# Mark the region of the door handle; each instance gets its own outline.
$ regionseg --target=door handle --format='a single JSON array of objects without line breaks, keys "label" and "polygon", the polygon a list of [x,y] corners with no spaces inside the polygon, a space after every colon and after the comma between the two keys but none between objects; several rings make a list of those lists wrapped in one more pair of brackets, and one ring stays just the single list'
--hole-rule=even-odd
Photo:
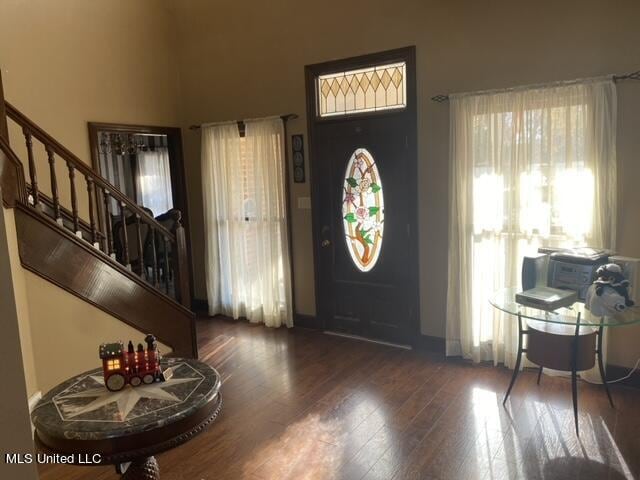
[{"label": "door handle", "polygon": [[322,230],[321,228],[321,233],[320,237],[322,238],[321,242],[321,246],[322,248],[326,248],[330,246],[331,242],[327,237],[331,236],[330,235],[330,229],[327,225],[323,225]]}]

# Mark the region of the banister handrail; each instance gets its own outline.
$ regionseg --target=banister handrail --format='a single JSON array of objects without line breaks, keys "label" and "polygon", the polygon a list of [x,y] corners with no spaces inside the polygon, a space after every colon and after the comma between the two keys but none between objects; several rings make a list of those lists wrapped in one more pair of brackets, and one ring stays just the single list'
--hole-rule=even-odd
[{"label": "banister handrail", "polygon": [[121,203],[125,203],[130,212],[138,215],[147,222],[152,224],[153,228],[165,235],[170,241],[175,242],[175,233],[168,230],[144,210],[132,201],[117,188],[97,173],[90,167],[31,120],[25,115],[14,107],[11,103],[5,100],[6,112],[8,117],[27,130],[32,135],[64,160],[72,164],[74,168],[86,177],[91,177],[93,183],[104,191],[108,191],[109,195]]},{"label": "banister handrail", "polygon": [[3,171],[0,171],[2,198],[3,203],[9,207],[14,207],[16,201],[27,202],[27,197],[26,184],[24,174],[24,168],[21,162],[9,145],[8,141],[0,134],[0,155],[6,163],[2,166],[2,162],[0,161]]}]

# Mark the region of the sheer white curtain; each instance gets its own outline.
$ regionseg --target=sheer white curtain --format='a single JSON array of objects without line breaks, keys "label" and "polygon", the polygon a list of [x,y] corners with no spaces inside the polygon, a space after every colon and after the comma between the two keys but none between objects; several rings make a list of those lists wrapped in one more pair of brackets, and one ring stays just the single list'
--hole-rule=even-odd
[{"label": "sheer white curtain", "polygon": [[212,315],[220,313],[237,318],[242,317],[274,327],[282,325],[293,326],[291,296],[290,259],[287,232],[284,161],[284,133],[282,120],[278,118],[245,122],[245,138],[240,138],[236,123],[203,127],[202,136],[202,164],[205,217],[207,288],[209,311]]},{"label": "sheer white curtain", "polygon": [[173,208],[173,202],[169,156],[167,147],[157,147],[153,150],[143,151],[139,151],[137,155],[137,203],[152,210],[154,216],[157,216]]},{"label": "sheer white curtain", "polygon": [[459,355],[477,361],[503,362],[510,367],[514,366],[517,349],[517,323],[488,304],[489,297],[498,289],[520,284],[522,255],[536,252],[539,246],[586,246],[614,248],[616,228],[616,155],[615,151],[616,109],[615,85],[609,78],[504,91],[451,96],[449,276],[447,307],[447,355]]},{"label": "sheer white curtain", "polygon": [[[129,184],[125,180],[125,176],[131,174],[131,171],[126,171],[127,164],[124,161],[124,156],[110,153],[109,154],[100,152],[99,157],[101,172],[106,179],[113,185],[126,194],[131,194],[131,188],[127,188]],[[112,197],[110,201],[109,209],[112,214],[117,214],[121,211],[118,202]]]}]

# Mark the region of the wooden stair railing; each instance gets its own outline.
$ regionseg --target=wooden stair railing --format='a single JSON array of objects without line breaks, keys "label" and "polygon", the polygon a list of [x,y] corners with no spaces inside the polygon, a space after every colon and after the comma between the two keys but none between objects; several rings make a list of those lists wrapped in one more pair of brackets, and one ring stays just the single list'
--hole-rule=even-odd
[{"label": "wooden stair railing", "polygon": [[[170,230],[159,223],[32,122],[4,100],[0,74],[0,181],[3,206],[14,209],[19,254],[22,267],[141,331],[154,332],[161,341],[171,347],[174,355],[197,358],[195,315],[188,308],[189,290],[184,229],[180,224],[180,211],[171,212]],[[129,265],[129,244],[136,241],[136,233],[122,238],[127,251],[116,257],[109,204],[116,205],[119,218],[153,233],[150,237],[154,252],[157,244],[165,245],[154,256],[152,272],[144,268],[135,273]],[[51,181],[51,197],[39,190],[33,141],[43,143]],[[27,150],[26,161],[22,161],[10,146],[7,122],[7,117],[16,122],[24,134]],[[58,191],[59,178],[67,178],[70,186],[70,205],[63,206]],[[89,219],[79,218],[78,195],[88,195]],[[57,157],[64,161],[66,169],[63,177],[55,167]],[[86,188],[76,190],[77,177],[84,177]],[[25,179],[25,163],[29,166],[29,184]],[[138,242],[139,255],[143,249]]]},{"label": "wooden stair railing", "polygon": [[[25,139],[29,183],[24,182],[24,166],[9,147],[8,138],[2,140],[2,150],[9,159],[4,169],[10,173],[3,176],[3,195],[5,203],[13,199],[51,217],[63,228],[67,229],[131,271],[130,246],[134,241],[140,264],[135,274],[164,294],[173,298],[186,308],[190,308],[190,294],[185,232],[181,222],[181,215],[179,211],[172,212],[174,229],[170,230],[166,228],[144,210],[9,103],[5,101],[6,116],[20,127]],[[45,196],[38,187],[38,174],[34,152],[34,141],[41,142],[46,153],[49,169],[51,197]],[[56,166],[57,156],[66,164],[70,191],[70,205],[66,208],[61,204]],[[78,200],[80,194],[87,196],[89,215],[88,223],[79,217]],[[116,254],[114,238],[114,215],[121,226],[120,251]],[[143,245],[142,228],[150,230],[150,245]],[[151,264],[146,266],[144,259],[145,247],[150,249]],[[133,223],[135,227],[134,238],[129,238],[126,225]],[[76,185],[79,176],[84,180],[85,188],[79,190]],[[112,205],[117,205],[117,212],[109,212]],[[0,122],[5,119],[0,114]]]}]

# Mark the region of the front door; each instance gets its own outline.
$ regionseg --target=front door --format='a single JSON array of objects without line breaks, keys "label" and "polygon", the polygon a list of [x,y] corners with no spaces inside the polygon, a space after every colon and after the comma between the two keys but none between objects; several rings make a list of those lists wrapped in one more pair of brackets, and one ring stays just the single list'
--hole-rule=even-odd
[{"label": "front door", "polygon": [[326,329],[398,343],[410,343],[418,332],[416,193],[417,188],[416,161],[415,49],[408,48],[363,57],[307,67],[307,85],[312,177],[317,313]]}]

